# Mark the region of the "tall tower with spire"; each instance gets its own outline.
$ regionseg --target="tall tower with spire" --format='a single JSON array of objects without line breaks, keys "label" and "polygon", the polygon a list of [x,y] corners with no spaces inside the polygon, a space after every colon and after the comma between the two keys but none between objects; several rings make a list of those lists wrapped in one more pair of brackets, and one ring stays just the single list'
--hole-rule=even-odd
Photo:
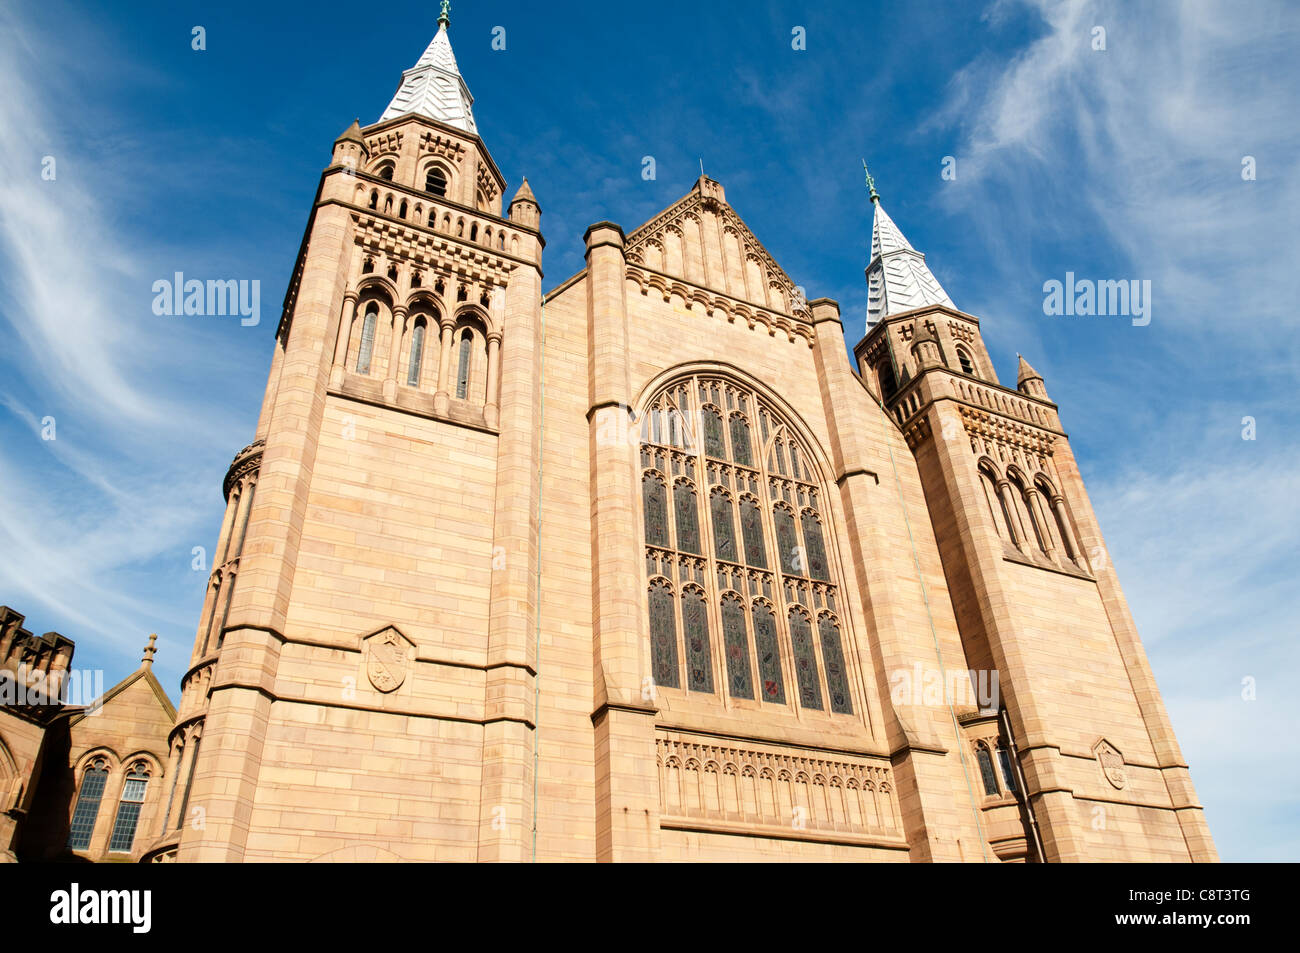
[{"label": "tall tower with spire", "polygon": [[[1016,761],[1019,771],[1002,782],[1019,786],[1017,801],[986,799],[983,810],[995,849],[1008,854],[1015,843],[1043,860],[1131,859],[1122,829],[1140,826],[1150,846],[1202,860],[1218,857],[1058,413],[1040,374],[1020,355],[1015,389],[1000,384],[976,317],[959,310],[885,211],[869,173],[866,183],[874,210],[867,333],[854,349],[862,379],[905,438],[918,468],[969,667],[999,672],[1001,689],[998,709],[963,718],[963,729],[977,759]],[[993,770],[991,792],[1000,789]]]},{"label": "tall tower with spire", "polygon": [[335,142],[310,214],[276,336],[270,375],[254,440],[236,455],[224,483],[227,511],[171,743],[174,771],[150,856],[159,860],[372,859],[397,856],[391,845],[402,841],[405,859],[522,859],[530,825],[534,663],[537,475],[534,461],[542,359],[540,207],[526,183],[506,208],[506,181],[477,131],[471,96],[452,51],[446,2],[434,36],[375,123],[353,122]]}]

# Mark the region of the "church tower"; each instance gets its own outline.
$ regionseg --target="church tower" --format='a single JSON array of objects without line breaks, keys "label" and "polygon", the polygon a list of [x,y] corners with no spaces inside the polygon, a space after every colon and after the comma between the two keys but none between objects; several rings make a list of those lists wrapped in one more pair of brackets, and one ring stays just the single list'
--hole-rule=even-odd
[{"label": "church tower", "polygon": [[986,816],[993,843],[1025,837],[1044,860],[1142,860],[1162,856],[1214,861],[1218,856],[1058,414],[1040,375],[1020,356],[1016,389],[1000,385],[976,318],[957,309],[924,261],[889,217],[868,174],[868,188],[874,210],[866,335],[854,350],[861,374],[905,436],[920,473],[965,652],[973,670],[996,670],[1000,675],[1001,711],[974,714],[962,726],[982,770]]},{"label": "church tower", "polygon": [[435,34],[376,123],[352,123],[336,142],[317,191],[279,324],[268,384],[254,440],[234,458],[223,489],[229,503],[171,745],[173,786],[152,858],[191,861],[393,857],[389,842],[412,844],[404,859],[521,859],[531,804],[536,473],[540,363],[541,240],[539,204],[527,185],[505,206],[506,181],[477,132],[470,93],[452,51],[446,2]]}]

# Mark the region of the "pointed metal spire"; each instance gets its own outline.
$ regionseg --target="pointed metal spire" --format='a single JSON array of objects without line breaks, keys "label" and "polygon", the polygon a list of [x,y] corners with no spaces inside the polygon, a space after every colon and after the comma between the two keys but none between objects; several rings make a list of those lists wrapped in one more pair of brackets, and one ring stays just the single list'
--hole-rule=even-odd
[{"label": "pointed metal spire", "polygon": [[884,209],[864,159],[864,173],[874,211],[870,262],[866,270],[869,296],[866,322],[868,329],[888,316],[928,305],[938,304],[953,307],[953,303],[926,264],[924,255],[914,249]]},{"label": "pointed metal spire", "polygon": [[443,0],[436,35],[415,65],[404,73],[397,92],[380,118],[380,122],[404,115],[413,114],[426,116],[475,135],[477,131],[472,111],[473,98],[460,73],[448,36],[449,18],[449,1]]}]

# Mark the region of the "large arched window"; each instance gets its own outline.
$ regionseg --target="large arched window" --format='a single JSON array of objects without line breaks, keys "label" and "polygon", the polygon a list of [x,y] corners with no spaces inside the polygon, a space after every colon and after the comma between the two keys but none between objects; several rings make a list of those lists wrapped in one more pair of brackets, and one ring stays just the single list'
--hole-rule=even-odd
[{"label": "large arched window", "polygon": [[89,848],[109,773],[109,767],[107,759],[103,757],[97,757],[87,765],[84,771],[80,788],[70,827],[68,847],[73,850],[84,850]]},{"label": "large arched window", "polygon": [[144,759],[134,763],[128,772],[124,782],[114,826],[109,845],[109,850],[115,852],[127,852],[131,851],[145,797],[150,774],[148,764]]},{"label": "large arched window", "polygon": [[713,376],[691,376],[668,385],[653,398],[641,416],[642,504],[645,536],[653,677],[658,688],[716,695],[721,690],[733,701],[827,715],[853,714],[850,638],[839,615],[840,588],[820,509],[825,490],[811,465],[812,457],[779,413],[748,388]]}]

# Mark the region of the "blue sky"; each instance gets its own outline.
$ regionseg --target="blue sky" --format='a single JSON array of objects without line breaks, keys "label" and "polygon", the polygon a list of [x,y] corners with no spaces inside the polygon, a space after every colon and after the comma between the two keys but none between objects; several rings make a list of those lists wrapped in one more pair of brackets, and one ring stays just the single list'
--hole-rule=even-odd
[{"label": "blue sky", "polygon": [[[1300,238],[1300,8],[1284,3],[991,3],[595,5],[455,3],[450,33],[482,136],[513,189],[526,174],[542,206],[547,288],[581,268],[584,227],[605,218],[632,229],[690,189],[702,160],[731,203],[808,296],[839,299],[851,344],[862,332],[870,212],[859,163],[867,157],[886,206],[962,310],[977,314],[1001,378],[1014,386],[1017,351],[1042,373],[1061,413],[1224,860],[1300,860],[1297,608],[1297,344]],[[95,6],[21,0],[0,10],[0,475],[0,601],[24,612],[33,631],[57,630],[77,640],[77,668],[103,668],[110,683],[135,668],[150,630],[159,632],[158,673],[174,697],[192,646],[207,573],[191,569],[193,547],[214,547],[222,513],[220,481],[233,454],[251,439],[268,370],[277,312],[329,147],[353,118],[374,122],[434,32],[437,3],[390,0],[381,9],[323,0],[309,4],[143,2]],[[261,281],[261,322],[153,315],[151,283],[174,274]],[[1043,315],[1043,283],[1066,275],[1152,281],[1152,322]],[[191,49],[192,26],[206,28],[206,51]],[[657,179],[641,179],[645,155],[656,158]],[[55,417],[56,440],[41,440],[43,418]],[[806,29],[806,50],[791,49],[794,27]],[[490,47],[495,26],[505,27],[506,50]],[[1256,440],[1242,440],[1244,416],[1255,418]],[[940,177],[945,156],[956,159],[954,180]],[[1105,27],[1105,50],[1093,50],[1094,26]],[[1243,157],[1254,157],[1255,179],[1242,179]]]}]

